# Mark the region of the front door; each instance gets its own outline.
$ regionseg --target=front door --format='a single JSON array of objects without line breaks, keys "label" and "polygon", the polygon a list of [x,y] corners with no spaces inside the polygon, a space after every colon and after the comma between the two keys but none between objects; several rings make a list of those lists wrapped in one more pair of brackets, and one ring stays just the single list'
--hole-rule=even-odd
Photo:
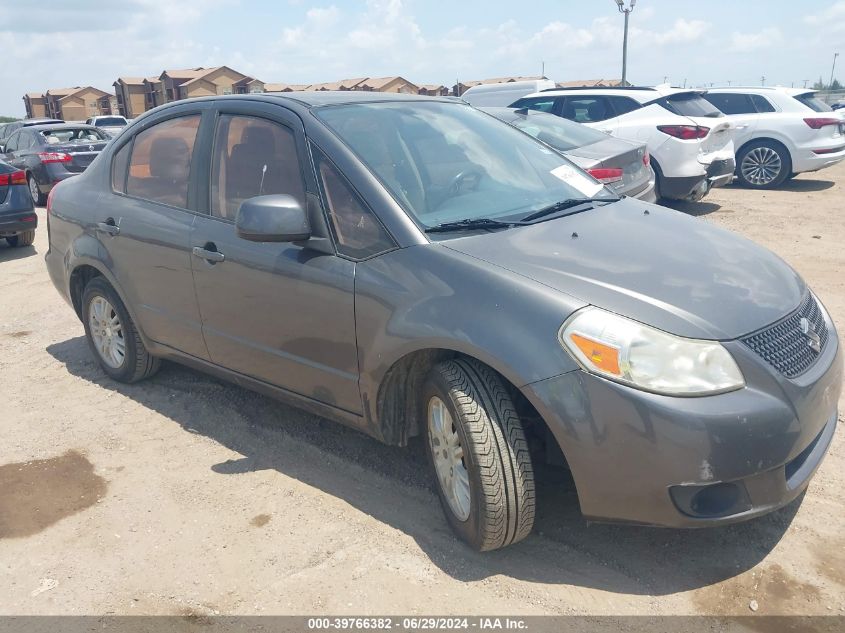
[{"label": "front door", "polygon": [[235,102],[219,106],[209,164],[207,215],[197,215],[190,243],[197,253],[192,259],[196,292],[202,318],[204,338],[213,363],[358,415],[362,412],[359,388],[354,315],[354,262],[287,243],[256,243],[237,237],[234,222],[240,203],[257,195],[288,194],[306,206],[306,191],[317,192],[313,172],[306,165],[303,128],[297,116],[279,105]]}]

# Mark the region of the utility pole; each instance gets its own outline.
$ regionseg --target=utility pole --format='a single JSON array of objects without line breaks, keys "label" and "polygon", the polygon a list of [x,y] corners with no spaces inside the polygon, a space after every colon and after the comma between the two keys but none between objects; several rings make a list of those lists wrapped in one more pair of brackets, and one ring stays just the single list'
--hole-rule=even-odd
[{"label": "utility pole", "polygon": [[664,76],[663,81],[664,84],[668,83],[668,76]]},{"label": "utility pole", "polygon": [[625,0],[615,0],[618,7],[619,12],[624,14],[623,54],[622,75],[621,85],[624,86],[628,85],[627,80],[627,55],[628,33],[629,15],[634,9],[637,0],[629,0],[629,7],[625,9]]},{"label": "utility pole", "polygon": [[727,80],[727,85],[730,87],[732,83],[732,81],[731,80]]},{"label": "utility pole", "polygon": [[838,56],[838,52],[834,53],[834,54],[830,81],[828,86],[828,90],[831,91],[834,78],[834,72],[835,68],[836,60]]},{"label": "utility pole", "polygon": [[545,66],[544,61],[541,61],[541,77],[545,77]]},{"label": "utility pole", "polygon": [[761,79],[761,86],[765,86],[765,76],[762,76]]},{"label": "utility pole", "polygon": [[809,79],[804,79],[803,81],[802,79],[804,86],[803,84],[803,88],[807,89],[807,85],[809,81]]}]

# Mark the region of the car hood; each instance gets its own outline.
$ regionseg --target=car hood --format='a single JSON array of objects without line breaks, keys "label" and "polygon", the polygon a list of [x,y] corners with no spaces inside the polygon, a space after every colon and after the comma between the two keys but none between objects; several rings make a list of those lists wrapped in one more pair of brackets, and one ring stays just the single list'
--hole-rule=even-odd
[{"label": "car hood", "polygon": [[629,199],[589,209],[588,211],[523,227],[479,233],[444,241],[442,245],[529,278],[586,302],[683,337],[732,340],[768,325],[797,308],[807,288],[802,279],[779,257],[750,241],[702,220],[663,207]]}]

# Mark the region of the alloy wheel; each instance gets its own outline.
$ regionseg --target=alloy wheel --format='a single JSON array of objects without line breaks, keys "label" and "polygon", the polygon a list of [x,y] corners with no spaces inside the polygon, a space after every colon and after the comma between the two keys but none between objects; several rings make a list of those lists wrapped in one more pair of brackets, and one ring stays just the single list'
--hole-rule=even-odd
[{"label": "alloy wheel", "polygon": [[28,181],[29,186],[29,190],[34,204],[37,206],[39,202],[40,198],[40,191],[37,183],[34,177],[30,177]]},{"label": "alloy wheel", "polygon": [[428,405],[428,428],[431,453],[442,492],[455,516],[461,521],[466,521],[470,514],[470,496],[469,474],[464,461],[464,451],[453,419],[445,403],[436,396],[431,398]]},{"label": "alloy wheel", "polygon": [[109,301],[103,297],[98,295],[93,297],[89,305],[89,329],[94,346],[103,362],[113,369],[119,369],[123,365],[125,358],[125,341],[119,315]]},{"label": "alloy wheel", "polygon": [[776,151],[769,147],[762,146],[751,149],[743,158],[741,165],[741,172],[746,181],[754,185],[762,186],[770,184],[781,174],[782,162],[780,155]]}]

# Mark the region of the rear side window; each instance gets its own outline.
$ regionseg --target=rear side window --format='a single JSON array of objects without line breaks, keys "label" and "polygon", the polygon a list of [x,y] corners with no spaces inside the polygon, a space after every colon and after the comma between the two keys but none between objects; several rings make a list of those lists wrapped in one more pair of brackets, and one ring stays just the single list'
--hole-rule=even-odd
[{"label": "rear side window", "polygon": [[832,111],[832,108],[826,103],[816,97],[814,93],[806,93],[793,96],[795,99],[816,112],[827,112]]},{"label": "rear side window", "polygon": [[774,112],[776,111],[773,105],[769,101],[765,96],[753,94],[750,97],[758,113],[763,113]]},{"label": "rear side window", "polygon": [[684,116],[697,117],[709,117],[714,118],[722,116],[722,111],[697,93],[680,93],[675,95],[674,94],[657,101],[667,109],[676,114]]},{"label": "rear side window", "polygon": [[280,194],[290,195],[305,207],[305,190],[293,131],[279,123],[251,116],[223,115],[218,120],[213,154],[211,188],[211,214],[234,221],[241,203],[246,199],[261,195]]},{"label": "rear side window", "polygon": [[117,192],[125,193],[126,187],[127,172],[131,147],[131,142],[125,144],[115,155],[112,162],[111,181],[112,179],[112,189]]},{"label": "rear side window", "polygon": [[607,98],[610,101],[617,116],[639,109],[642,106],[636,101],[630,97],[618,96],[612,96]]},{"label": "rear side window", "polygon": [[357,259],[363,259],[395,248],[395,243],[374,214],[365,204],[333,164],[315,148],[314,154],[325,204],[329,214],[331,227],[339,253]]},{"label": "rear side window", "polygon": [[188,185],[192,155],[200,122],[200,115],[191,115],[165,121],[143,131],[136,136],[133,144],[126,187],[126,194],[160,203],[183,208],[187,208]]},{"label": "rear side window", "polygon": [[703,96],[707,101],[723,113],[731,115],[755,113],[757,111],[749,95],[736,93],[709,93]]},{"label": "rear side window", "polygon": [[530,110],[535,110],[545,112],[553,112],[556,101],[554,97],[531,97],[529,98],[521,98],[509,106],[513,108],[526,108]]},{"label": "rear side window", "polygon": [[582,97],[566,97],[561,114],[564,118],[581,123],[585,123],[602,121],[616,116],[608,99],[603,96],[586,96]]}]

